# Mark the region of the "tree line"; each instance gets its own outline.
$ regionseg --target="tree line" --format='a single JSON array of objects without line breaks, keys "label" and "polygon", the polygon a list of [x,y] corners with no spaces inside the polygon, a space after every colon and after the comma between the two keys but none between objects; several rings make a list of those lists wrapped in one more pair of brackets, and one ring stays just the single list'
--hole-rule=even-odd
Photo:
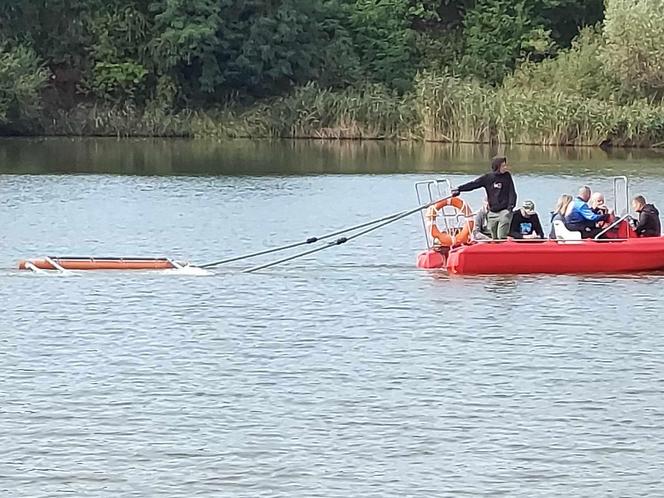
[{"label": "tree line", "polygon": [[[311,83],[327,92],[346,92],[377,87],[398,99],[415,92],[423,74],[445,75],[495,89],[514,84],[534,88],[546,82],[554,70],[575,81],[560,81],[560,85],[588,84],[589,97],[618,101],[659,98],[664,79],[662,68],[664,29],[664,8],[660,0],[608,0],[606,7],[601,0],[33,0],[4,0],[0,5],[0,131],[7,133],[38,133],[52,114],[92,105],[107,108],[155,109],[171,112],[217,108],[247,108],[290,95]],[[595,59],[583,61],[578,55],[590,46],[600,49]]]}]

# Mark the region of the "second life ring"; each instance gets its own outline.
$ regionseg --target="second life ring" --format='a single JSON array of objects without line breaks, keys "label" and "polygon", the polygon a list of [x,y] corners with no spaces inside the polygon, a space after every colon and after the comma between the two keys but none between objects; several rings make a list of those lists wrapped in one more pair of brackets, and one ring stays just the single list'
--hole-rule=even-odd
[{"label": "second life ring", "polygon": [[[435,244],[446,248],[469,243],[471,238],[474,222],[472,218],[472,210],[467,202],[458,197],[450,197],[442,200],[431,206],[427,212],[426,216],[430,224],[429,232]],[[436,219],[440,210],[444,209],[447,206],[454,207],[458,214],[462,215],[465,219],[462,227],[451,230],[452,234],[441,230],[436,226]]]}]

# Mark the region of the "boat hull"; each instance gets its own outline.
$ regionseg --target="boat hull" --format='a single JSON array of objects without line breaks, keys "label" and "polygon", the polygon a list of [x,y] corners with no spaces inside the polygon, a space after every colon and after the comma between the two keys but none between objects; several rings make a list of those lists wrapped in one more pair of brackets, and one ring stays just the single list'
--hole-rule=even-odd
[{"label": "boat hull", "polygon": [[514,241],[481,243],[458,247],[450,251],[445,266],[449,273],[468,275],[495,274],[559,274],[630,273],[649,271],[664,270],[664,236],[651,238],[637,238],[619,241],[598,241],[592,240],[559,242],[555,241],[538,241],[518,242]]},{"label": "boat hull", "polygon": [[82,258],[73,257],[69,258],[49,258],[52,260],[45,259],[33,259],[19,262],[19,270],[27,270],[33,267],[44,270],[54,270],[59,269],[51,263],[53,261],[62,268],[68,270],[163,270],[177,268],[170,259],[162,258]]}]

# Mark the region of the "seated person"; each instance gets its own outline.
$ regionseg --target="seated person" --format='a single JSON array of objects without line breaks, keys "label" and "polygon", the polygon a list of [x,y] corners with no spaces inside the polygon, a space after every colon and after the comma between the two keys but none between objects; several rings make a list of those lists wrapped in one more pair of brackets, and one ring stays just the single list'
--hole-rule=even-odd
[{"label": "seated person", "polygon": [[584,186],[579,189],[578,197],[571,202],[568,208],[565,218],[565,224],[568,230],[581,232],[582,238],[593,238],[602,230],[596,226],[598,222],[607,220],[609,216],[608,212],[606,213],[595,213],[587,203],[591,196],[591,191],[589,187]]},{"label": "seated person", "polygon": [[565,215],[571,202],[572,202],[573,198],[572,196],[567,194],[563,194],[558,200],[554,209],[551,215],[551,229],[549,237],[551,239],[557,239],[557,236],[555,232],[554,221],[560,221],[565,225]]},{"label": "seated person", "polygon": [[597,192],[593,192],[588,203],[593,212],[597,214],[607,214],[607,219],[603,221],[598,222],[597,226],[602,228],[611,223],[614,217],[613,212],[605,203],[605,198],[603,193]]},{"label": "seated person", "polygon": [[478,240],[491,240],[492,238],[490,230],[488,228],[488,218],[489,206],[486,197],[483,202],[482,208],[477,212],[474,218],[474,225],[472,233],[472,239],[477,241]]},{"label": "seated person", "polygon": [[529,239],[544,238],[544,233],[538,216],[535,210],[534,202],[526,199],[520,209],[514,211],[512,217],[509,236],[516,239]]},{"label": "seated person", "polygon": [[653,204],[648,204],[643,196],[639,195],[634,198],[632,202],[632,207],[635,212],[639,214],[639,220],[634,224],[634,229],[639,237],[657,237],[661,235],[661,223],[659,217],[659,212]]}]

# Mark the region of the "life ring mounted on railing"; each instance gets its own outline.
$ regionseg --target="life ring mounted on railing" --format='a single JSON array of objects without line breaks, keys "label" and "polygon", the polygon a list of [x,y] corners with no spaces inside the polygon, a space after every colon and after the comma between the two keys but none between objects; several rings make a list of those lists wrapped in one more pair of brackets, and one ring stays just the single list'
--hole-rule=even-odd
[{"label": "life ring mounted on railing", "polygon": [[[442,200],[431,206],[426,213],[426,217],[429,221],[429,233],[433,240],[435,246],[446,248],[450,248],[459,245],[466,244],[470,242],[474,223],[472,210],[467,202],[459,197],[450,197]],[[450,228],[450,234],[446,231],[441,231],[436,224],[436,219],[441,211],[445,217],[443,209],[448,206],[455,208],[456,212],[454,217],[458,219],[460,217],[464,219],[463,225]]]}]

